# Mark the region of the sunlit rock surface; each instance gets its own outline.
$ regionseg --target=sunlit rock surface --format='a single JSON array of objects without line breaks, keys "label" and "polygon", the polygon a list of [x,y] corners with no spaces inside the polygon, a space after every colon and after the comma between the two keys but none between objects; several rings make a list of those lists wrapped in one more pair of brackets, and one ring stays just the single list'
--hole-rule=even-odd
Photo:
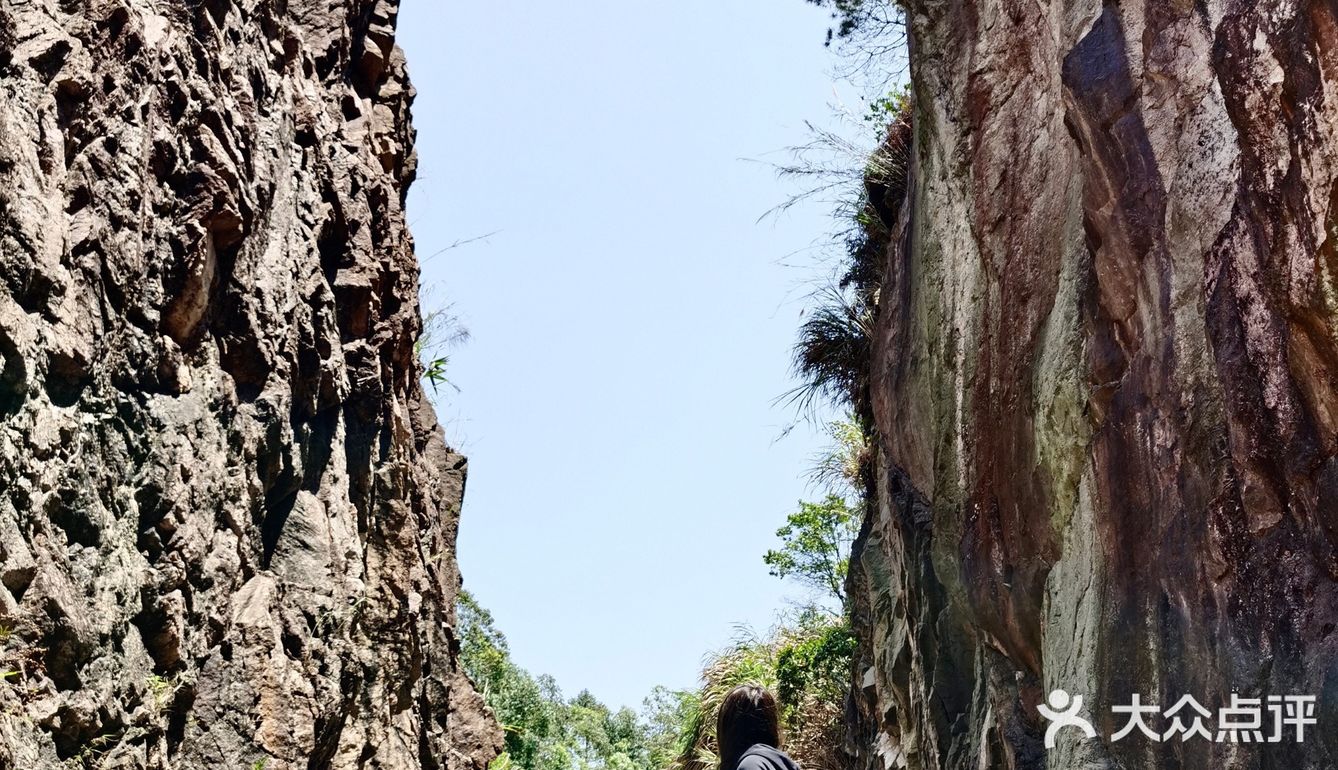
[{"label": "sunlit rock surface", "polygon": [[[873,401],[881,447],[876,505],[856,554],[852,585],[861,642],[852,731],[865,768],[1338,768],[1338,460],[1338,239],[1338,6],[1321,2],[915,2],[908,11],[915,114],[911,188],[887,256],[872,374]],[[1135,693],[1165,708],[1188,693],[1216,712],[1236,690],[1241,696],[1317,695],[1319,728],[1268,746],[1110,736],[1124,725],[1109,710]],[[1087,742],[1071,729],[1047,752],[1036,707],[1054,687],[1080,694],[1101,738]]]},{"label": "sunlit rock surface", "polygon": [[417,268],[402,208],[415,165],[404,56],[394,43],[396,3],[229,0],[0,0],[0,585],[0,767],[199,768],[482,768],[499,748],[501,735],[455,662],[452,607],[459,581],[453,550],[466,462],[447,448],[417,379]]}]

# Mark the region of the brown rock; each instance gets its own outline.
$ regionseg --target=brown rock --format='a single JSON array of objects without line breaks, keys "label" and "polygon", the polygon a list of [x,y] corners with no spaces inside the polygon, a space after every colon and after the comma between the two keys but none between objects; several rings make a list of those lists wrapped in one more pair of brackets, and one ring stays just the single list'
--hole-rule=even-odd
[{"label": "brown rock", "polygon": [[0,678],[0,767],[231,768],[483,768],[500,749],[500,731],[456,663],[452,625],[459,578],[453,555],[465,463],[447,449],[419,384],[417,268],[402,206],[415,169],[405,59],[394,43],[395,4],[363,0],[348,3],[124,0],[0,2],[0,505],[0,670],[17,671]]},{"label": "brown rock", "polygon": [[[882,451],[874,507],[854,560],[852,592],[862,645],[856,679],[854,731],[866,768],[1329,768],[1338,766],[1338,582],[1338,249],[1338,7],[1324,2],[909,3],[915,126],[910,190],[886,258],[870,391]],[[1187,693],[1215,711],[1235,692],[1245,696],[1318,695],[1320,728],[1268,746],[1108,738],[1123,725],[1109,711],[1135,693],[1166,708]],[[1055,687],[1081,694],[1102,738],[1085,742],[1067,730],[1054,750],[1045,751],[1036,706]]]}]

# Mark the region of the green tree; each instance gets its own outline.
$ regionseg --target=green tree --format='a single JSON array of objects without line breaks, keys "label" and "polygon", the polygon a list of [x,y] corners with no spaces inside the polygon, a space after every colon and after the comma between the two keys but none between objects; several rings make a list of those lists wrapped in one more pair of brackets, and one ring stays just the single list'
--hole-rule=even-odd
[{"label": "green tree", "polygon": [[643,721],[646,727],[649,766],[658,770],[669,767],[688,750],[687,739],[688,727],[697,719],[702,707],[702,700],[699,692],[692,690],[675,690],[657,685],[643,702]]},{"label": "green tree", "polygon": [[550,750],[551,739],[560,732],[562,718],[560,693],[551,678],[535,678],[512,661],[505,636],[495,627],[492,615],[467,592],[462,590],[457,601],[457,626],[461,641],[461,660],[463,668],[483,696],[504,730],[504,763],[532,770],[542,767],[557,770],[571,766],[561,762],[564,754]]},{"label": "green tree", "polygon": [[848,688],[851,661],[857,645],[857,640],[847,622],[809,614],[800,620],[798,626],[778,651],[776,663],[777,695],[781,703],[794,705],[802,703],[807,693],[828,702],[840,702]]},{"label": "green tree", "polygon": [[650,730],[632,709],[612,711],[586,690],[567,701],[553,678],[546,675],[534,676],[512,661],[505,637],[495,626],[492,615],[467,592],[462,591],[457,602],[457,631],[461,640],[461,659],[463,667],[504,729],[504,753],[495,760],[491,770],[658,770],[650,764]]},{"label": "green tree", "polygon": [[782,542],[780,550],[770,550],[762,557],[774,576],[793,579],[834,599],[844,608],[845,598],[844,584],[847,571],[850,547],[858,533],[861,520],[860,512],[852,508],[842,496],[830,493],[819,503],[799,501],[799,509],[788,516],[786,524],[776,531]]}]

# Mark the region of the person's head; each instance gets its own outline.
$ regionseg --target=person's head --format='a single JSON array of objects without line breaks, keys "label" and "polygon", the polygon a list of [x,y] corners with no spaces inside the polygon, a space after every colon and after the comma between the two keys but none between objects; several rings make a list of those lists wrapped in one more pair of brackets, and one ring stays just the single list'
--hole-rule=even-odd
[{"label": "person's head", "polygon": [[781,744],[778,709],[775,697],[765,688],[755,684],[744,684],[734,688],[725,697],[719,709],[717,720],[717,738],[722,770],[733,770],[746,750],[757,743],[779,748]]}]

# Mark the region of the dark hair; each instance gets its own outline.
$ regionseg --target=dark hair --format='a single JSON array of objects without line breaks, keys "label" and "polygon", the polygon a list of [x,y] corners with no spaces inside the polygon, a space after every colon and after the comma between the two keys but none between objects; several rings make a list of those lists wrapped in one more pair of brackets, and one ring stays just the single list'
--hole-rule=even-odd
[{"label": "dark hair", "polygon": [[716,733],[721,763],[720,770],[734,770],[744,753],[754,744],[764,744],[779,749],[781,742],[777,702],[774,696],[765,688],[755,684],[744,684],[734,688],[724,698],[718,712]]}]

